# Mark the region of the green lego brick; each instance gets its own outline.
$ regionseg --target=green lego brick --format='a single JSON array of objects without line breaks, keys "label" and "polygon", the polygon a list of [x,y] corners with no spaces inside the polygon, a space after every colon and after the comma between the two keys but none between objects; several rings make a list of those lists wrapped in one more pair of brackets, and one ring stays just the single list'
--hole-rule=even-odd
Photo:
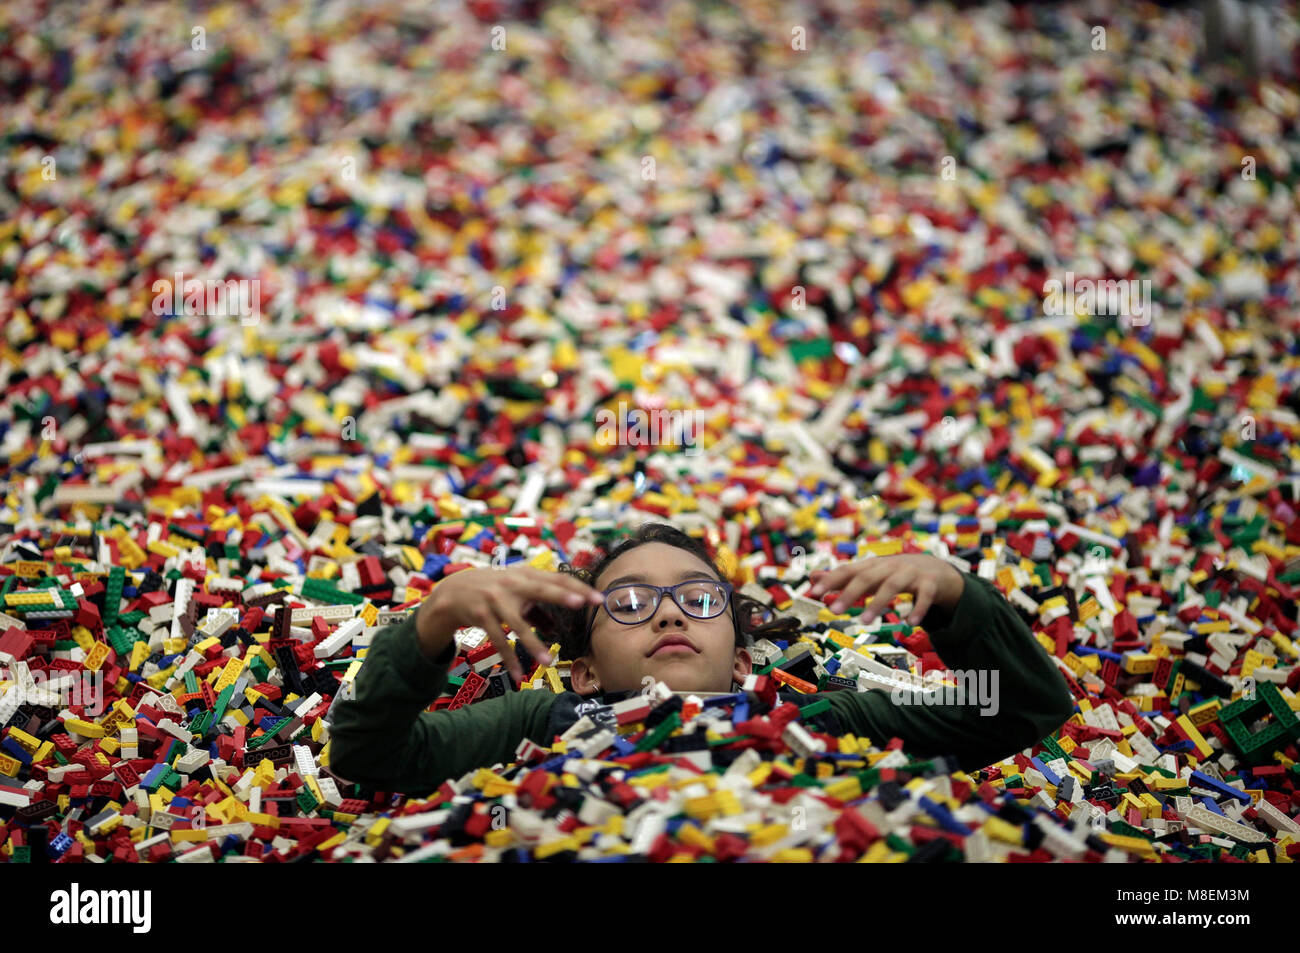
[{"label": "green lego brick", "polygon": [[1123,821],[1116,821],[1110,824],[1110,832],[1121,836],[1136,837],[1140,837],[1149,840],[1154,839],[1154,834],[1150,831],[1146,829],[1133,826]]},{"label": "green lego brick", "polygon": [[[730,736],[713,739],[708,740],[708,747],[714,747],[746,740],[753,736],[743,734],[741,735]],[[723,773],[726,769],[721,769],[718,773]]]},{"label": "green lego brick", "polygon": [[916,848],[896,833],[890,833],[886,838],[886,842],[891,849],[905,854],[910,857],[915,853]]},{"label": "green lego brick", "polygon": [[868,791],[876,785],[880,783],[881,775],[881,769],[871,768],[858,772],[856,776],[861,788],[864,792]]},{"label": "green lego brick", "polygon": [[323,581],[309,577],[303,580],[300,591],[303,597],[332,604],[360,604],[365,601],[365,597],[359,594],[346,592]]},{"label": "green lego brick", "polygon": [[636,753],[652,749],[669,737],[672,733],[681,723],[680,712],[674,712],[659,725],[647,734],[636,746]]},{"label": "green lego brick", "polygon": [[121,603],[122,592],[125,584],[125,567],[116,566],[111,569],[106,587],[105,607],[103,617],[105,627],[116,624]]},{"label": "green lego brick", "polygon": [[229,684],[217,696],[213,713],[213,723],[219,722],[224,716],[235,689],[235,684]]},{"label": "green lego brick", "polygon": [[800,710],[800,718],[805,721],[822,713],[830,710],[830,703],[828,699],[823,698],[805,706],[802,706]]},{"label": "green lego brick", "polygon": [[108,630],[109,643],[119,657],[128,656],[132,650],[135,640],[132,632],[114,624]]},{"label": "green lego brick", "polygon": [[299,791],[296,798],[297,803],[304,814],[310,814],[320,803],[314,796],[309,788],[304,785]]},{"label": "green lego brick", "polygon": [[1053,737],[1049,736],[1040,741],[1040,744],[1051,756],[1050,760],[1058,758],[1069,760],[1068,756]]}]

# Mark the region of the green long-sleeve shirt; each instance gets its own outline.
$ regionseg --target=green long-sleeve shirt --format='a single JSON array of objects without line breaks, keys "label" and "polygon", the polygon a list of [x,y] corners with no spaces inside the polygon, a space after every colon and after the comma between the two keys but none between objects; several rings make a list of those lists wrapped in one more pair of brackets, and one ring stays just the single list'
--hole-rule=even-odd
[{"label": "green long-sleeve shirt", "polygon": [[[455,644],[432,662],[420,650],[412,616],[376,635],[355,680],[355,697],[337,703],[332,713],[330,769],[344,778],[381,790],[425,794],[475,768],[513,762],[515,749],[525,737],[545,747],[579,717],[575,703],[583,700],[573,692],[513,691],[454,710],[423,711],[444,689]],[[953,671],[997,670],[997,696],[991,705],[972,696],[963,705],[897,704],[889,691],[839,692],[811,695],[782,692],[783,699],[805,704],[826,697],[841,729],[883,745],[890,737],[902,737],[907,753],[922,757],[955,756],[963,770],[973,770],[1018,753],[1054,731],[1073,714],[1074,701],[1061,674],[1014,609],[988,581],[966,573],[962,596],[950,614],[933,607],[922,622],[939,657]]]}]

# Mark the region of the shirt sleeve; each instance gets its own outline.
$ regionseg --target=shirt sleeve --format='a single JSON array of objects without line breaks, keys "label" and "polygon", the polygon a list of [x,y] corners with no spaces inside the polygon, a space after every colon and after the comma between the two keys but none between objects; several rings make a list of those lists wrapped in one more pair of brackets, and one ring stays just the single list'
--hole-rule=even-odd
[{"label": "shirt sleeve", "polygon": [[427,793],[473,769],[511,762],[519,744],[525,737],[550,743],[544,736],[555,694],[548,691],[513,691],[454,710],[424,711],[446,688],[448,666],[456,654],[454,644],[432,662],[420,650],[413,615],[398,625],[381,629],[375,636],[355,679],[355,698],[339,701],[331,728],[330,769],[341,777],[371,788],[402,793]]},{"label": "shirt sleeve", "polygon": [[891,737],[902,737],[906,752],[922,757],[955,756],[962,770],[975,770],[1023,751],[1054,731],[1074,713],[1074,700],[1060,672],[1012,606],[991,583],[967,572],[962,595],[950,614],[936,607],[929,611],[922,623],[939,658],[956,674],[972,673],[975,678],[950,679],[968,688],[962,704],[924,705],[918,695],[898,695],[909,703],[901,705],[890,691],[878,690],[826,694],[845,729],[882,745]]}]

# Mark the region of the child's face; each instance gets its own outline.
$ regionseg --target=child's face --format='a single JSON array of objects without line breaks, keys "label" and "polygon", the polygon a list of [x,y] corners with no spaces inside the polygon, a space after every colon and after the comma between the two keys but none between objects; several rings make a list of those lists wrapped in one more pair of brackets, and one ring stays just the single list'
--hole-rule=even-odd
[{"label": "child's face", "polygon": [[[573,662],[571,673],[574,690],[581,694],[592,694],[597,680],[600,692],[641,690],[643,677],[649,674],[675,691],[728,692],[751,672],[752,662],[746,650],[736,648],[731,606],[710,620],[687,615],[669,594],[663,593],[652,618],[630,625],[613,620],[603,606],[597,609],[589,654]],[[687,579],[719,580],[706,563],[682,549],[662,543],[646,543],[618,557],[597,578],[594,588],[603,592],[621,583],[640,582],[669,587]],[[653,651],[660,640],[669,635],[684,637],[694,648]]]}]

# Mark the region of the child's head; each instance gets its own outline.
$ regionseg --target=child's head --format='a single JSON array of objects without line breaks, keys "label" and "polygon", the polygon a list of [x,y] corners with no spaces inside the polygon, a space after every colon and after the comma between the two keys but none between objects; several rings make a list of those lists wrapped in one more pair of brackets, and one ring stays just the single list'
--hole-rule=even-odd
[{"label": "child's head", "polygon": [[[679,594],[696,615],[684,611],[668,593],[662,593],[652,616],[642,619],[637,609],[650,591],[619,589],[615,594],[615,610],[625,619],[638,619],[630,624],[614,619],[607,605],[573,610],[551,605],[542,614],[561,646],[561,657],[572,660],[571,678],[573,690],[581,694],[640,690],[645,675],[652,675],[675,691],[728,692],[751,672],[752,662],[747,650],[750,610],[759,605],[732,592],[722,612],[710,618],[698,618],[715,610],[721,590],[704,588],[693,592],[679,589]],[[727,583],[702,542],[666,524],[645,524],[588,568],[579,568],[566,564],[560,570],[577,576],[603,593],[632,582],[667,587],[686,580]],[[691,648],[655,651],[656,644],[670,635],[689,641]]]}]

